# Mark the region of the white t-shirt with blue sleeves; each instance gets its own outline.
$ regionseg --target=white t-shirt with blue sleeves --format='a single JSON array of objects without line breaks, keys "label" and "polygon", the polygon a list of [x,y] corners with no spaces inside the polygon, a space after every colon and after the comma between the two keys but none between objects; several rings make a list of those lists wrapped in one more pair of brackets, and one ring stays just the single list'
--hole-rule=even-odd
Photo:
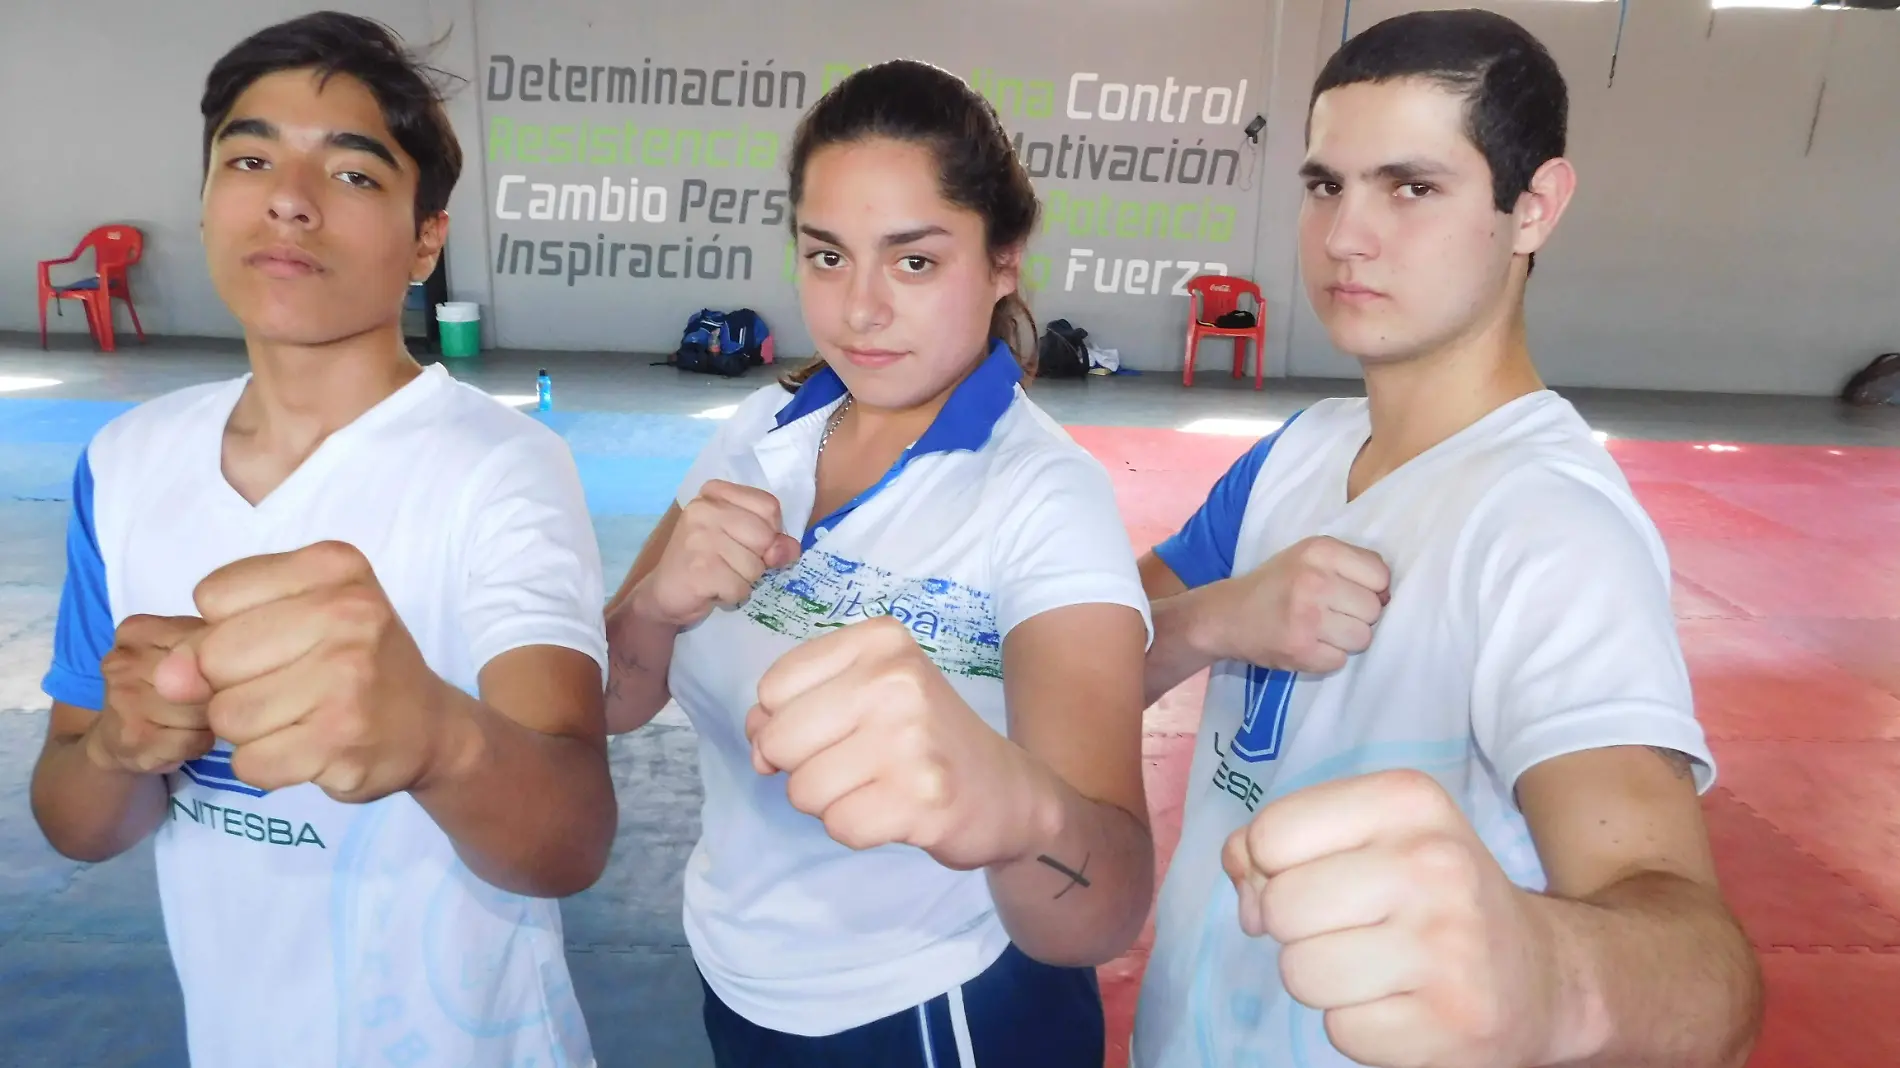
[{"label": "white t-shirt with blue sleeves", "polygon": [[[335,538],[362,550],[431,670],[473,695],[482,666],[507,650],[532,645],[567,646],[606,664],[601,564],[573,457],[554,432],[452,378],[437,364],[328,439],[270,495],[253,507],[221,474],[222,434],[247,378],[186,389],[141,405],[110,423],[89,444],[76,470],[65,583],[45,691],[56,701],[91,710],[105,703],[100,667],[119,623],[133,614],[197,615],[192,591],[205,576],[229,562]],[[194,1068],[288,1065],[586,1068],[595,1062],[568,976],[558,903],[500,891],[470,873],[441,829],[407,793],[364,805],[343,805],[310,784],[265,793],[233,776],[228,746],[167,775],[168,811],[154,838],[158,883],[168,941],[184,995],[189,1053]]]},{"label": "white t-shirt with blue sleeves", "polygon": [[1220,866],[1223,843],[1264,805],[1308,786],[1384,769],[1414,768],[1431,774],[1456,801],[1508,876],[1526,889],[1543,890],[1546,877],[1513,794],[1519,776],[1541,761],[1589,748],[1642,744],[1678,750],[1695,759],[1698,788],[1708,788],[1715,769],[1693,707],[1670,600],[1670,570],[1662,541],[1616,465],[1569,403],[1548,390],[1506,404],[1347,501],[1347,476],[1371,429],[1365,400],[1328,400],[1308,408],[1243,457],[1217,484],[1203,509],[1156,552],[1190,588],[1248,572],[1304,538],[1325,534],[1379,553],[1392,571],[1391,597],[1369,647],[1337,672],[1318,677],[1226,661],[1212,668],[1190,776],[1181,836],[1159,899],[1156,937],[1137,1012],[1132,1063],[1143,1068],[1345,1068],[1353,1063],[1329,1044],[1321,1015],[1290,999],[1279,976],[1277,943],[1241,932],[1234,889]]},{"label": "white t-shirt with blue sleeves", "polygon": [[704,795],[702,831],[684,877],[684,927],[705,980],[727,1006],[760,1026],[800,1035],[832,1035],[917,1006],[983,973],[1009,945],[983,871],[950,871],[920,849],[898,844],[857,852],[830,839],[821,821],[790,806],[784,775],[757,774],[743,726],[764,672],[798,643],[857,621],[887,615],[904,623],[959,695],[996,732],[1008,734],[1001,650],[1014,627],[1052,608],[1104,602],[1149,611],[1107,471],[1027,398],[1008,348],[998,346],[952,393],[934,422],[879,483],[830,515],[813,519],[818,441],[846,391],[834,372],[823,370],[793,395],[772,384],[744,400],[697,461],[677,494],[684,506],[713,478],[771,491],[781,504],[784,533],[802,540],[803,553],[792,566],[766,575],[739,609],[719,612],[679,635],[670,668],[669,689],[697,730]]}]

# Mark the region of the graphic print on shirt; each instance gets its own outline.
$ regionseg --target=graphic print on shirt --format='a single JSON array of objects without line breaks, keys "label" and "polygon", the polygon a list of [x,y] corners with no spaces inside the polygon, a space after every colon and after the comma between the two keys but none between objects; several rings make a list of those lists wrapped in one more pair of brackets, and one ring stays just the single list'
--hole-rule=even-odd
[{"label": "graphic print on shirt", "polygon": [[222,741],[217,741],[211,751],[201,757],[185,762],[179,770],[194,782],[210,789],[237,793],[252,797],[262,797],[266,795],[266,791],[255,788],[236,778],[232,764],[233,747]]},{"label": "graphic print on shirt", "polygon": [[947,579],[903,577],[866,563],[846,559],[821,551],[808,551],[789,569],[765,575],[743,609],[750,619],[774,631],[799,640],[861,620],[887,615],[904,624],[932,661],[947,674],[1002,679],[1001,639],[997,627],[992,594]]},{"label": "graphic print on shirt", "polygon": [[[1209,731],[1216,762],[1212,776],[1213,787],[1240,801],[1249,812],[1256,812],[1264,797],[1270,775],[1263,779],[1261,773],[1244,770],[1245,766],[1278,759],[1283,741],[1284,730],[1297,673],[1247,665],[1242,697],[1244,704],[1239,730],[1233,737],[1224,739],[1218,730]],[[1229,764],[1230,756],[1238,763]]]},{"label": "graphic print on shirt", "polygon": [[[329,848],[315,827],[306,821],[296,825],[286,820],[174,792],[169,799],[168,816],[174,823],[182,820],[254,842],[274,846]],[[209,789],[254,798],[263,798],[268,792],[251,786],[236,777],[231,762],[232,746],[220,740],[208,754],[181,765],[179,771],[194,783]]]},{"label": "graphic print on shirt", "polygon": [[1296,676],[1296,672],[1247,665],[1244,712],[1240,729],[1230,745],[1230,752],[1243,760],[1254,763],[1278,758]]}]

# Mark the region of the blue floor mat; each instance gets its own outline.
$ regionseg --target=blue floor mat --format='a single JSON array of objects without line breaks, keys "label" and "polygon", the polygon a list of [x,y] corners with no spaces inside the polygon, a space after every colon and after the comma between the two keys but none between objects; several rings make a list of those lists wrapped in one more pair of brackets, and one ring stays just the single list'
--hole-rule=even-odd
[{"label": "blue floor mat", "polygon": [[[691,463],[714,433],[718,423],[692,416],[588,411],[529,413],[560,434],[569,444],[585,487],[590,511],[597,517],[658,515],[666,510]],[[0,500],[61,501],[69,499],[74,466],[83,448],[102,426],[132,406],[123,403],[75,400],[0,398]]]}]

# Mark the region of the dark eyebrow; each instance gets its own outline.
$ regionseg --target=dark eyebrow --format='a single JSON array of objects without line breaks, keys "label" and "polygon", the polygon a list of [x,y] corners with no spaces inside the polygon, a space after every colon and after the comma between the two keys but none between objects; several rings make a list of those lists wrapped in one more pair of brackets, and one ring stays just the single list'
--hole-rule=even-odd
[{"label": "dark eyebrow", "polygon": [[911,244],[929,237],[938,236],[948,236],[949,231],[934,224],[915,229],[886,235],[881,242],[881,246],[888,247]]},{"label": "dark eyebrow", "polygon": [[1302,164],[1298,172],[1300,177],[1304,179],[1321,181],[1336,184],[1342,183],[1341,176],[1334,170],[1316,161],[1309,160]]},{"label": "dark eyebrow", "polygon": [[1373,172],[1371,176],[1384,178],[1399,183],[1425,181],[1446,176],[1451,173],[1449,168],[1429,160],[1406,160],[1382,165]]},{"label": "dark eyebrow", "polygon": [[330,135],[329,142],[334,146],[349,150],[359,151],[375,156],[392,168],[400,171],[401,167],[391,150],[381,141],[367,135],[348,132],[340,132]]},{"label": "dark eyebrow", "polygon": [[[915,229],[886,235],[880,242],[881,246],[888,248],[912,243],[928,237],[949,235],[949,231],[939,226],[929,225]],[[800,225],[800,232],[815,240],[829,244],[841,246],[845,243],[836,234],[807,225]]]},{"label": "dark eyebrow", "polygon": [[227,123],[218,133],[217,138],[219,142],[233,137],[250,136],[268,140],[276,140],[278,136],[276,128],[265,120],[253,118],[240,118]]},{"label": "dark eyebrow", "polygon": [[[330,135],[328,142],[335,147],[362,152],[375,156],[394,169],[401,170],[400,166],[394,154],[386,144],[371,136],[349,132],[341,132]],[[266,120],[255,118],[240,118],[230,122],[219,131],[216,139],[221,142],[232,137],[249,136],[267,140],[277,140],[279,136],[277,128]]]}]

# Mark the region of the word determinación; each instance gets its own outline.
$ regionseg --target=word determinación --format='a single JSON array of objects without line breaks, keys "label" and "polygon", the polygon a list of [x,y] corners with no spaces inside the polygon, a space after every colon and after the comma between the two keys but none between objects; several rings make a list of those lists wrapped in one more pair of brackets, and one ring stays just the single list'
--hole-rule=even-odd
[{"label": "word determinaci\u00f3n", "polygon": [[490,101],[563,102],[772,109],[801,111],[806,107],[807,75],[801,70],[774,70],[775,59],[753,69],[750,60],[741,60],[738,68],[655,67],[649,57],[636,66],[565,63],[551,56],[546,63],[518,62],[511,54],[494,54],[489,57],[486,100]]}]

